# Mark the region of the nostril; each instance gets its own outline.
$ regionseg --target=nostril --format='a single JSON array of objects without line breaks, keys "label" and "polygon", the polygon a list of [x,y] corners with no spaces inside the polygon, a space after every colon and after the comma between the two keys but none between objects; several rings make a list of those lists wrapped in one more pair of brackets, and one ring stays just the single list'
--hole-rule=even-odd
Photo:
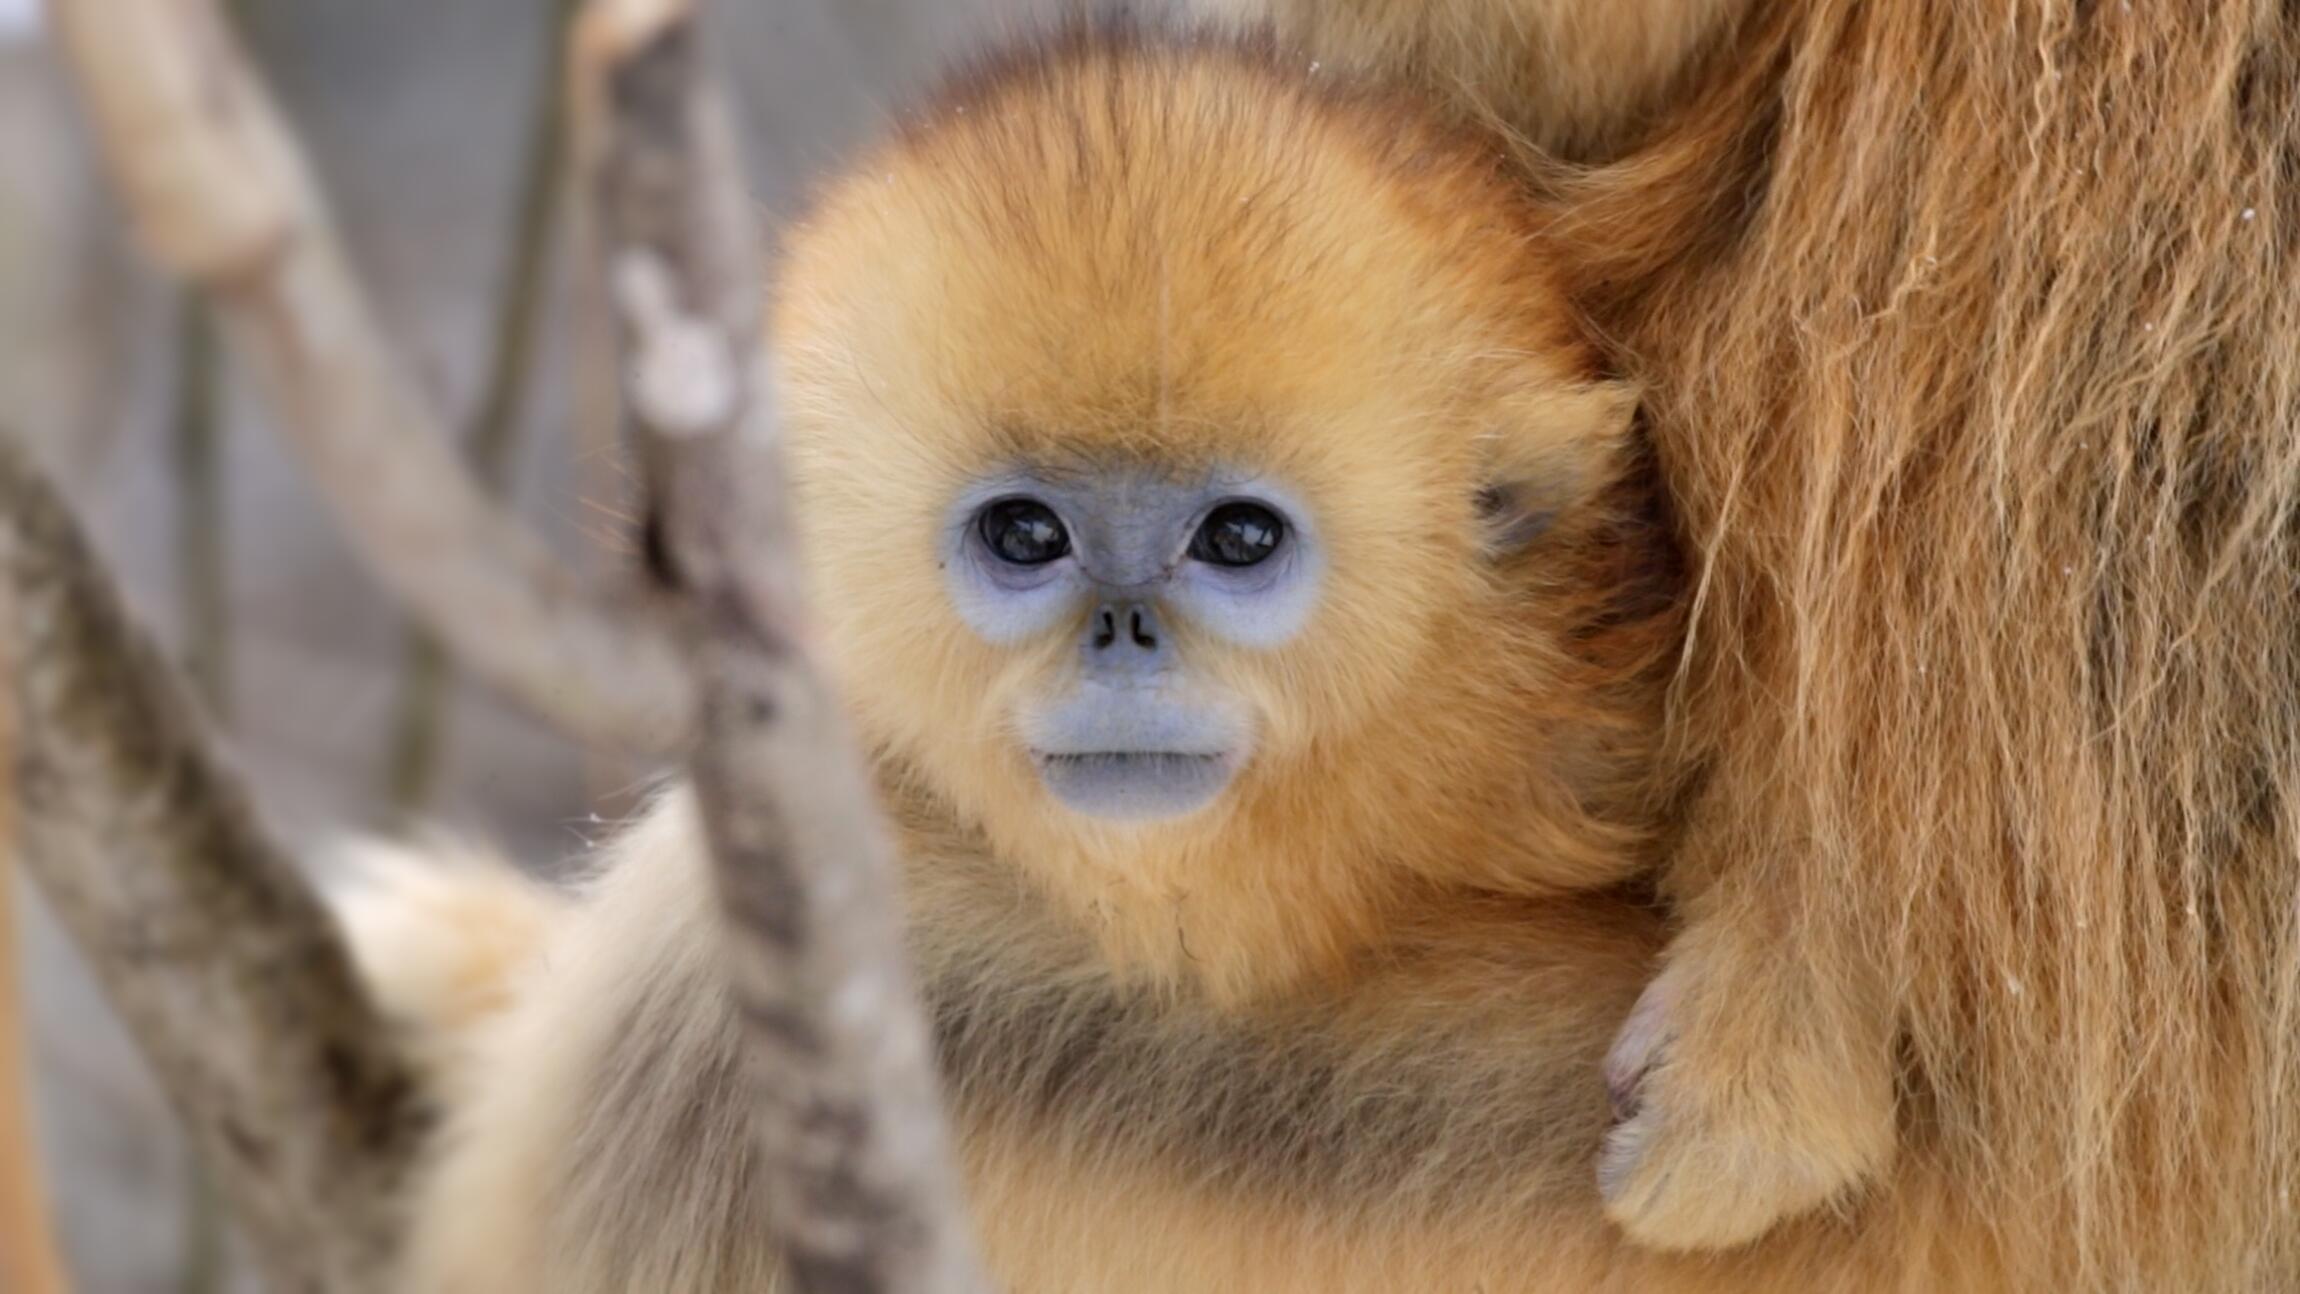
[{"label": "nostril", "polygon": [[1153,627],[1140,610],[1136,609],[1130,613],[1130,636],[1135,644],[1146,649],[1154,648],[1159,644]]},{"label": "nostril", "polygon": [[1116,637],[1116,618],[1112,612],[1106,609],[1099,612],[1095,632],[1092,639],[1095,649],[1106,649],[1114,644]]}]

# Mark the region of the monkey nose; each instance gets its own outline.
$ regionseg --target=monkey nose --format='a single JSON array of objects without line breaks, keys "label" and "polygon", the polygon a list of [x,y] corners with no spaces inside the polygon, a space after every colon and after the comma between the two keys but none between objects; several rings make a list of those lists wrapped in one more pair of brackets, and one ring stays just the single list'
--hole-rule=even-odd
[{"label": "monkey nose", "polygon": [[1157,654],[1163,640],[1163,632],[1153,607],[1145,602],[1107,602],[1098,608],[1088,627],[1087,644],[1090,654],[1099,657]]}]

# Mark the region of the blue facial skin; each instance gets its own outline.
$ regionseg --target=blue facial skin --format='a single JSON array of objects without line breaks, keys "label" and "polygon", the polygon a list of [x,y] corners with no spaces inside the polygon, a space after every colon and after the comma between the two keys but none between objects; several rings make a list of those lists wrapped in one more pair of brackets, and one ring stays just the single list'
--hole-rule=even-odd
[{"label": "blue facial skin", "polygon": [[1247,649],[1272,649],[1298,634],[1313,611],[1325,560],[1317,534],[1294,497],[1269,482],[1229,476],[1183,482],[1140,471],[1072,472],[1018,471],[983,480],[964,492],[953,507],[945,535],[947,586],[962,619],[988,642],[1011,645],[1078,624],[1078,685],[1022,715],[1023,736],[1042,780],[1058,801],[1080,814],[1117,821],[1152,821],[1184,816],[1213,802],[1250,755],[1252,733],[1238,707],[1187,667],[1170,628],[1180,619],[1207,636]]}]

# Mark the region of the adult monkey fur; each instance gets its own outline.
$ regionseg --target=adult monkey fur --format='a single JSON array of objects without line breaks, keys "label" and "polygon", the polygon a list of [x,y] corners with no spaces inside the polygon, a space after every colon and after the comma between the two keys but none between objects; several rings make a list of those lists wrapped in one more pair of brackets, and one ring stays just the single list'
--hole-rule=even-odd
[{"label": "adult monkey fur", "polygon": [[1677,762],[1701,783],[1665,886],[1690,920],[1612,1069],[1634,1109],[1607,1154],[1612,1212],[1639,1238],[1660,1245],[1729,1244],[1826,1197],[1858,1209],[1860,1184],[1892,1180],[1894,1143],[1953,1171],[2026,1285],[2058,1289],[2300,1288],[2300,1067],[2300,610],[2295,513],[2300,504],[2300,10],[2271,0],[2175,5],[2064,0],[1425,0],[1213,0],[1268,21],[1331,68],[1362,64],[1433,87],[1596,169],[1531,157],[1528,172],[1569,206],[1562,245],[1596,249],[1575,287],[1649,380],[1657,453],[1696,569],[1688,669],[1673,693]]},{"label": "adult monkey fur", "polygon": [[[1431,124],[1405,101],[1325,84],[1235,49],[1081,37],[981,73],[833,187],[791,245],[774,325],[802,528],[826,623],[903,829],[915,947],[936,1015],[976,1210],[996,1275],[1012,1291],[1714,1290],[1794,1277],[1820,1288],[1976,1288],[1989,1274],[1941,1180],[1913,1172],[1891,1195],[1893,1226],[1803,1225],[1744,1257],[1691,1260],[1635,1250],[1602,1219],[1591,1173],[1607,1114],[1598,1061],[1651,971],[1654,919],[1615,887],[1648,864],[1659,804],[1647,779],[1680,603],[1619,384],[1604,381],[1551,275],[1557,255],[1492,143]],[[568,901],[494,871],[384,866],[384,888],[347,902],[363,962],[434,1053],[450,1113],[439,1162],[417,1197],[410,1290],[766,1290],[775,1262],[759,1233],[736,1034],[709,932],[714,913],[693,818],[675,795],[623,840],[588,894]]]},{"label": "adult monkey fur", "polygon": [[1577,158],[1613,157],[1681,97],[1684,84],[1703,56],[1720,48],[1748,0],[1189,0],[1198,11],[1248,23],[1269,23],[1324,69],[1373,69],[1436,96],[1483,112],[1499,111],[1510,128],[1553,155]]}]

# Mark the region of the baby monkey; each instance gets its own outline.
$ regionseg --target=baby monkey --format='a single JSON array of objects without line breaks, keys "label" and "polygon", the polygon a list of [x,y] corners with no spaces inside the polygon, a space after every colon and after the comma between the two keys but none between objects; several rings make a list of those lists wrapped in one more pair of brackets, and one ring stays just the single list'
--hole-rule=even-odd
[{"label": "baby monkey", "polygon": [[[1678,628],[1677,565],[1636,443],[1633,392],[1611,377],[1558,287],[1539,209],[1512,183],[1501,150],[1396,98],[1236,45],[1078,32],[976,68],[830,185],[788,238],[771,321],[778,391],[823,639],[902,835],[910,926],[984,1244],[1000,1286],[1015,1293],[1723,1288],[1738,1278],[1732,1257],[1691,1264],[1623,1246],[1600,1216],[1593,1164],[1609,1118],[1599,1062],[1648,976],[1661,933],[1633,896],[1664,808],[1649,775]],[[411,1291],[766,1291],[776,1260],[759,1235],[733,1012],[721,988],[703,846],[684,795],[673,792],[607,852],[595,880],[569,898],[489,872],[397,865],[346,904],[366,968],[437,1055],[448,1120],[416,1199]],[[1787,1261],[1826,1276],[1821,1250],[1794,1248]]]},{"label": "baby monkey", "polygon": [[856,720],[895,776],[1100,946],[1115,975],[1235,1006],[1346,976],[1405,910],[1457,893],[1536,895],[1617,883],[1644,862],[1661,667],[1675,644],[1670,559],[1632,440],[1633,393],[1610,379],[1554,280],[1538,217],[1485,140],[1428,123],[1408,101],[1286,70],[1236,47],[1126,44],[1080,36],[975,70],[825,193],[789,238],[771,329],[805,548]]}]

